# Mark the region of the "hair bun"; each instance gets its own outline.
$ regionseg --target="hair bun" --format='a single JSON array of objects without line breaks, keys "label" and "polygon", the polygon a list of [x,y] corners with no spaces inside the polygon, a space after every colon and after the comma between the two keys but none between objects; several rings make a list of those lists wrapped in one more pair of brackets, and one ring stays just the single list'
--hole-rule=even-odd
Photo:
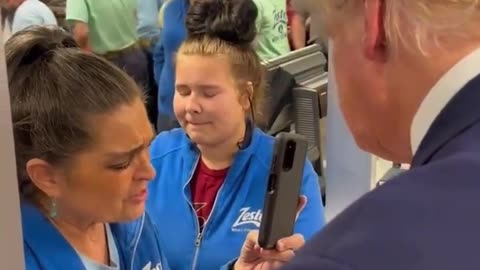
[{"label": "hair bun", "polygon": [[256,34],[256,26],[255,24],[258,13],[256,5],[252,0],[195,0],[188,10],[186,21],[186,26],[188,37],[193,38],[207,36],[221,39],[234,44],[241,45],[251,44],[255,40]]},{"label": "hair bun", "polygon": [[8,62],[11,59],[17,59],[17,65],[27,65],[37,61],[40,59],[46,59],[54,50],[62,48],[78,48],[78,45],[75,41],[72,36],[62,29],[58,27],[42,26],[33,26],[35,27],[30,27],[16,33],[6,42],[5,49]]}]

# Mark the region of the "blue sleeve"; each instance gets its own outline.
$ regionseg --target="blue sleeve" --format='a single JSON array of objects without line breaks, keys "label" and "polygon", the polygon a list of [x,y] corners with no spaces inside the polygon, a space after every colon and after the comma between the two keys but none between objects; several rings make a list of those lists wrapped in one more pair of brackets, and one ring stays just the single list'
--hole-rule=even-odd
[{"label": "blue sleeve", "polygon": [[[128,223],[117,224],[111,225],[112,230],[121,242],[127,249],[131,256],[135,256],[134,260],[135,264],[133,269],[155,269],[170,270],[167,259],[164,254],[159,239],[159,230],[152,222],[148,214],[144,212],[144,216]],[[127,265],[132,260],[126,260]],[[141,228],[142,230],[140,236],[138,233]],[[125,248],[121,249],[125,252]]]},{"label": "blue sleeve", "polygon": [[172,269],[169,266],[168,261],[162,249],[162,247],[159,238],[159,229],[152,221],[149,214],[146,214],[145,226],[152,229],[150,230],[153,234],[149,236],[150,239],[154,239],[158,249],[160,260],[162,266],[160,269],[164,270],[168,270]]},{"label": "blue sleeve", "polygon": [[161,71],[162,73],[164,63],[165,61],[165,57],[162,34],[160,34],[160,38],[155,46],[153,50],[154,73],[154,77],[157,84],[160,88],[159,82],[160,84]]},{"label": "blue sleeve", "polygon": [[324,208],[322,202],[318,176],[315,172],[310,162],[307,161],[304,168],[303,181],[301,190],[301,194],[307,197],[307,202],[300,214],[295,225],[295,233],[302,234],[306,241],[309,239],[322,228],[325,224]]}]

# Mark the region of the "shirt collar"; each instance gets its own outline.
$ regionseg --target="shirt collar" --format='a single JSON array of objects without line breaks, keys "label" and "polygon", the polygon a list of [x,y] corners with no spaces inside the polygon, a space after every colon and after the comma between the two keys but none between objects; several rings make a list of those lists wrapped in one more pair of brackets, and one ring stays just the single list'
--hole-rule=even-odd
[{"label": "shirt collar", "polygon": [[413,119],[410,132],[412,154],[415,154],[427,132],[435,119],[441,112],[448,103],[469,81],[479,74],[480,68],[480,47],[456,63],[447,73],[445,73],[429,92],[420,105]]}]

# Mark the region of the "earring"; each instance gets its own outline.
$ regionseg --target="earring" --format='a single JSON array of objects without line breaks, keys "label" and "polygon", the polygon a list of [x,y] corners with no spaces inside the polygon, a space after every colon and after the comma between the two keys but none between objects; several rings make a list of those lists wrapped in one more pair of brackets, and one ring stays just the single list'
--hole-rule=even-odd
[{"label": "earring", "polygon": [[49,216],[53,219],[57,217],[57,208],[56,199],[52,198],[50,204]]}]

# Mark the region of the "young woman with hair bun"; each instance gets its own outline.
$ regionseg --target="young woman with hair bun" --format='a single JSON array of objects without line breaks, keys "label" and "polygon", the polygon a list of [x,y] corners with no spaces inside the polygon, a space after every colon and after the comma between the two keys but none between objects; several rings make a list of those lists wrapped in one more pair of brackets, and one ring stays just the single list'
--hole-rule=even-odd
[{"label": "young woman with hair bun", "polygon": [[191,3],[186,18],[187,37],[175,55],[175,80],[174,111],[181,128],[159,134],[150,147],[151,161],[157,173],[155,179],[149,184],[147,208],[160,232],[160,239],[171,268],[182,270],[186,269],[211,270],[232,261],[230,265],[236,269],[261,269],[256,267],[276,267],[293,256],[295,250],[303,245],[303,239],[308,239],[324,225],[323,209],[317,175],[308,161],[305,166],[301,191],[302,195],[301,204],[302,208],[295,226],[295,235],[282,240],[276,251],[261,252],[257,248],[255,231],[259,229],[266,186],[272,154],[274,139],[255,127],[255,122],[261,118],[261,107],[264,88],[264,70],[253,44],[256,37],[255,23],[258,9],[252,0],[202,0]]}]

